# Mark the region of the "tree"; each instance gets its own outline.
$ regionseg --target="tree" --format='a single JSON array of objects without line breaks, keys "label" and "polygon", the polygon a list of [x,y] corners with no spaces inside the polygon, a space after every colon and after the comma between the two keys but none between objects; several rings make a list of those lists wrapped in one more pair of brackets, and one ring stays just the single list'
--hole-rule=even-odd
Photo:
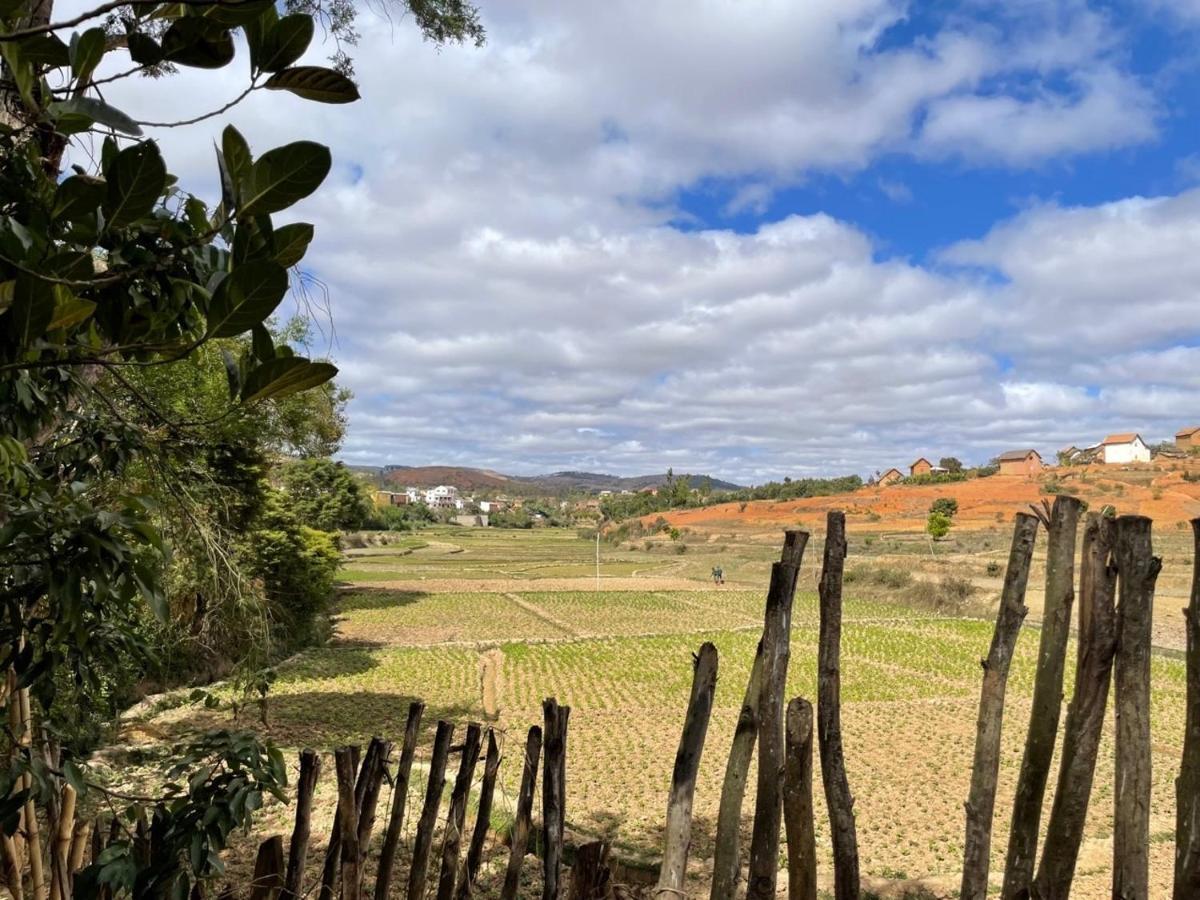
[{"label": "tree", "polygon": [[944,457],[939,460],[939,467],[943,468],[952,473],[958,473],[963,471],[964,467],[962,462],[954,456],[949,457]]},{"label": "tree", "polygon": [[939,540],[945,537],[950,531],[952,524],[952,519],[944,513],[935,511],[929,514],[926,525],[926,531],[934,540]]},{"label": "tree", "polygon": [[[101,692],[103,674],[140,664],[148,654],[143,612],[148,606],[165,628],[171,623],[166,562],[169,552],[151,483],[161,462],[184,467],[188,449],[205,449],[202,465],[248,502],[225,513],[228,527],[253,518],[263,453],[242,441],[197,443],[197,432],[222,419],[326,385],[337,371],[331,363],[305,358],[266,325],[289,289],[288,270],[301,263],[315,230],[303,221],[276,227],[271,218],[318,189],[332,165],[327,147],[302,140],[256,154],[234,127],[226,127],[215,155],[220,201],[211,206],[178,182],[146,128],[182,126],[196,120],[151,123],[107,103],[101,87],[112,80],[187,66],[216,69],[233,63],[238,45],[248,50],[248,87],[237,99],[200,119],[220,114],[255,90],[283,90],[317,102],[346,103],[359,96],[345,70],[296,65],[315,32],[312,12],[251,0],[101,6],[55,22],[52,0],[11,0],[0,5],[0,496],[0,644],[7,649],[3,663],[20,690],[4,692],[6,710],[26,696],[33,716],[5,738],[8,768],[0,772],[0,825],[11,835],[25,799],[47,804],[67,776],[78,789],[102,791],[60,739],[73,725],[61,688]],[[211,875],[226,834],[246,822],[264,792],[279,793],[287,777],[281,754],[251,736],[223,733],[203,737],[181,756],[161,799],[135,803],[133,813],[153,821],[154,859],[136,857],[131,841],[117,840],[75,883],[83,898],[105,890],[186,896],[191,881]],[[205,354],[217,354],[227,393],[213,419],[195,420],[158,405],[144,382],[188,369]],[[433,40],[478,29],[472,6],[453,0],[411,0],[405,6]],[[309,9],[345,24],[349,11],[318,5]],[[202,522],[199,546],[222,552]],[[292,430],[283,415],[270,416],[282,436]],[[64,158],[73,143],[82,149],[64,172]],[[105,66],[119,55],[129,64]]]},{"label": "tree", "polygon": [[298,520],[309,527],[324,531],[356,530],[362,528],[371,514],[371,501],[354,475],[344,464],[327,459],[304,459],[290,462],[283,466],[278,477],[286,502]]},{"label": "tree", "polygon": [[957,514],[958,508],[958,503],[956,499],[948,497],[941,497],[934,500],[930,508],[930,513],[936,513],[943,514],[946,518],[951,519]]}]

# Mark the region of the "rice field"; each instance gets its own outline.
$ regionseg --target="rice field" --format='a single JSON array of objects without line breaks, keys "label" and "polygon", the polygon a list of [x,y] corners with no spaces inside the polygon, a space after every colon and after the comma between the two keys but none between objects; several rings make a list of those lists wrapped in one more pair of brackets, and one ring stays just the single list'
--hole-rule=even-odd
[{"label": "rice field", "polygon": [[[711,856],[714,821],[723,769],[760,629],[767,568],[776,550],[750,543],[734,567],[740,581],[719,587],[704,579],[709,561],[693,557],[685,570],[667,555],[604,550],[599,591],[594,588],[595,545],[567,532],[469,532],[431,535],[419,549],[358,553],[348,561],[334,640],[282,665],[271,693],[269,734],[288,748],[364,743],[373,735],[400,736],[409,702],[418,696],[429,704],[424,723],[430,731],[437,718],[486,721],[504,733],[508,762],[502,767],[496,826],[502,829],[515,798],[519,767],[516,759],[528,725],[541,722],[541,700],[550,695],[571,707],[567,771],[567,830],[576,840],[603,835],[628,862],[651,865],[659,848],[671,769],[690,686],[692,653],[706,640],[717,645],[720,662],[715,704],[696,795],[692,880],[702,887]],[[858,596],[848,584],[843,639],[843,725],[864,875],[880,879],[916,879],[936,897],[957,887],[981,669],[993,629],[988,619],[943,617],[894,597]],[[1183,734],[1184,674],[1181,660],[1164,654],[1154,658],[1154,782],[1152,832],[1152,896],[1167,896],[1173,848],[1173,785]],[[1011,671],[992,870],[1001,863],[1036,661],[1037,631],[1024,630]],[[1074,898],[1108,896],[1112,775],[1111,724],[1101,758]],[[788,695],[815,698],[818,612],[813,583],[816,555],[811,547],[794,608]],[[188,707],[161,716],[161,728],[190,727],[219,714]],[[827,823],[819,796],[817,834],[821,872],[830,873]],[[752,806],[748,801],[744,825],[748,835]]]}]

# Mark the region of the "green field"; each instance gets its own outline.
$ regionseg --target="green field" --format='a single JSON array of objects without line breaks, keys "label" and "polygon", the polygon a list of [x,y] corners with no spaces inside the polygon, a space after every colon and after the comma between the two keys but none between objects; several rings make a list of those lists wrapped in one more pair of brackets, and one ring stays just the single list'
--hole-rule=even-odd
[{"label": "green field", "polygon": [[[660,845],[667,789],[690,684],[692,653],[706,640],[718,646],[720,666],[714,711],[697,790],[692,854],[697,885],[704,881],[722,772],[759,631],[769,562],[777,550],[748,542],[733,564],[728,544],[719,553],[740,583],[717,588],[705,579],[712,557],[693,547],[683,570],[669,551],[604,551],[600,592],[594,589],[594,545],[566,531],[512,532],[461,530],[430,533],[425,546],[402,555],[384,549],[354,554],[347,566],[333,644],[303,654],[281,667],[270,701],[271,735],[285,747],[327,747],[401,733],[408,703],[417,696],[428,702],[427,720],[491,720],[507,737],[497,824],[511,811],[520,766],[514,760],[528,725],[541,722],[541,700],[550,695],[571,706],[568,764],[568,833],[578,839],[602,834],[629,860],[652,862]],[[857,592],[848,584],[843,645],[843,722],[864,874],[881,878],[929,878],[928,885],[952,884],[961,866],[963,816],[974,738],[980,667],[993,631],[989,619],[939,616],[897,592]],[[1183,731],[1183,663],[1161,655],[1154,660],[1154,735],[1153,896],[1168,890],[1173,826],[1173,783]],[[1007,838],[1006,816],[1020,759],[1036,657],[1037,631],[1028,628],[1019,642],[1010,681],[994,852],[997,866]],[[1102,897],[1108,889],[1108,820],[1112,799],[1112,747],[1105,742],[1074,898]],[[794,609],[789,694],[815,698],[818,611],[813,586],[818,548],[810,547]],[[178,726],[206,719],[189,708],[163,717]],[[817,825],[822,871],[829,872],[827,825]]]}]

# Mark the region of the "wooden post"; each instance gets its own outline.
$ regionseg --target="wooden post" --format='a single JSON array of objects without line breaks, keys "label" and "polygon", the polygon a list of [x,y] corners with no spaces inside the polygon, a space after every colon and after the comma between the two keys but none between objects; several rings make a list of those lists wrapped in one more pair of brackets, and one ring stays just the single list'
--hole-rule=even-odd
[{"label": "wooden post", "polygon": [[282,888],[284,879],[284,858],[282,836],[273,836],[261,842],[257,855],[249,896],[251,900],[272,900]]},{"label": "wooden post", "polygon": [[295,820],[288,851],[287,865],[282,892],[282,900],[297,900],[301,895],[311,833],[311,819],[313,795],[320,775],[321,763],[319,755],[311,749],[304,749],[300,755],[300,771],[297,783]]},{"label": "wooden post", "polygon": [[830,819],[834,861],[835,900],[858,900],[860,879],[856,829],[853,806],[844,759],[840,719],[840,653],[844,562],[847,550],[844,512],[831,510],[827,516],[826,538],[822,572],[819,585],[820,621],[818,672],[818,742],[824,788]]},{"label": "wooden post", "polygon": [[361,793],[355,795],[359,805],[359,817],[356,823],[357,841],[359,856],[359,877],[362,877],[365,861],[368,855],[375,821],[379,795],[393,746],[391,742],[377,737],[372,739],[375,753],[368,752],[368,757],[371,761],[370,768],[364,773],[365,779]]},{"label": "wooden post", "polygon": [[1115,662],[1116,740],[1115,781],[1115,808],[1113,838],[1113,900],[1148,900],[1149,870],[1149,825],[1151,778],[1150,687],[1151,624],[1154,588],[1161,561],[1152,555],[1150,518],[1128,515],[1117,518],[1117,561],[1119,581],[1117,616],[1118,635]]},{"label": "wooden post", "polygon": [[468,796],[481,745],[481,726],[474,721],[468,724],[463,746],[460,766],[453,787],[443,836],[442,855],[437,892],[437,900],[451,900],[454,891]]},{"label": "wooden post", "polygon": [[[360,891],[360,862],[357,832],[360,807],[356,791],[353,752],[350,747],[338,748],[335,754],[338,794],[336,821],[341,837],[341,866],[342,900],[358,900]],[[365,760],[364,769],[370,763]]]},{"label": "wooden post", "polygon": [[605,900],[609,895],[609,886],[610,874],[607,864],[609,844],[602,841],[586,843],[578,849],[572,871],[568,896],[568,900]]},{"label": "wooden post", "polygon": [[817,900],[815,822],[812,788],[813,763],[812,752],[813,728],[813,710],[811,702],[797,696],[787,706],[785,734],[786,748],[783,811],[788,848],[788,900]]},{"label": "wooden post", "polygon": [[1033,877],[1042,807],[1060,722],[1067,643],[1069,638],[1074,597],[1075,548],[1078,524],[1084,505],[1078,498],[1061,494],[1054,501],[1046,522],[1047,546],[1044,610],[1027,737],[1015,795],[1001,900],[1018,900],[1027,897]]},{"label": "wooden post", "polygon": [[781,782],[784,764],[783,731],[784,696],[789,654],[791,611],[798,571],[795,566],[779,562],[773,564],[765,614],[763,641],[763,672],[758,708],[759,714],[757,793],[751,844],[747,895],[750,900],[773,900],[777,881],[779,834],[782,810]]},{"label": "wooden post", "polygon": [[758,706],[761,689],[763,645],[760,638],[751,668],[746,691],[735,728],[734,736],[725,771],[719,803],[714,853],[711,900],[722,900],[733,897],[737,885],[740,868],[739,852],[741,817],[749,770],[759,726]]},{"label": "wooden post", "polygon": [[425,704],[420,700],[410,703],[398,768],[393,781],[392,804],[389,819],[380,854],[374,896],[375,900],[386,900],[392,879],[396,854],[400,839],[413,760],[415,756]]},{"label": "wooden post", "polygon": [[554,697],[543,700],[544,722],[543,800],[544,868],[543,900],[555,900],[558,896],[563,850],[565,811],[566,742],[570,707],[559,705]]},{"label": "wooden post", "polygon": [[693,660],[694,676],[683,729],[675,760],[667,810],[665,843],[657,888],[659,893],[682,894],[691,837],[692,811],[696,781],[711,713],[718,669],[718,653],[714,644],[705,642]]},{"label": "wooden post", "polygon": [[1116,642],[1115,603],[1116,569],[1111,557],[1115,543],[1115,521],[1096,513],[1088,513],[1084,530],[1080,576],[1078,654],[1073,697],[1067,713],[1058,783],[1047,827],[1046,838],[1031,895],[1039,900],[1067,900],[1081,844],[1104,721]]},{"label": "wooden post", "polygon": [[1200,518],[1192,520],[1194,548],[1194,567],[1190,603],[1184,612],[1186,621],[1186,710],[1184,744],[1180,774],[1176,782],[1177,817],[1176,828],[1176,846],[1173,899],[1180,900],[1200,896]]},{"label": "wooden post", "polygon": [[1022,622],[1027,612],[1024,602],[1031,560],[1039,521],[1037,517],[1026,513],[1018,513],[994,632],[987,658],[981,662],[984,671],[977,725],[977,734],[969,798],[965,803],[966,825],[961,900],[986,900],[988,888],[989,858],[996,787],[999,767],[1004,703],[1009,669]]},{"label": "wooden post", "polygon": [[517,895],[524,858],[532,825],[531,816],[539,762],[542,746],[542,732],[540,727],[535,725],[529,729],[524,755],[522,774],[510,844],[510,854],[500,900],[514,900]]},{"label": "wooden post", "polygon": [[488,728],[488,746],[486,754],[484,772],[479,793],[475,824],[468,850],[454,895],[461,900],[470,897],[481,861],[485,843],[490,829],[490,821],[493,798],[501,757],[494,729]]},{"label": "wooden post", "polygon": [[439,720],[435,736],[424,803],[417,827],[413,847],[407,894],[408,900],[422,900],[427,876],[428,860],[445,780],[445,772],[454,726],[450,723]]}]

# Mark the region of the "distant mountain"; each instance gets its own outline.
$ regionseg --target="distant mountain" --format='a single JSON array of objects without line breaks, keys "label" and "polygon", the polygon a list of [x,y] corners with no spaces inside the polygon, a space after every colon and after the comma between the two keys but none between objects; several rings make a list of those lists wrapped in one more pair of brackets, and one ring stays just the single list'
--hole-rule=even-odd
[{"label": "distant mountain", "polygon": [[[442,466],[409,466],[389,465],[380,467],[370,466],[349,466],[353,471],[369,476],[379,485],[394,487],[431,487],[443,484],[452,485],[465,492],[483,492],[505,493],[523,496],[560,495],[571,493],[598,493],[603,490],[616,491],[628,490],[633,491],[666,484],[669,476],[662,474],[627,477],[598,473],[567,471],[535,476],[512,476],[489,470],[466,467]],[[702,488],[706,481],[713,491],[739,490],[740,485],[703,475],[679,474],[676,478],[686,478],[692,488]]]}]

